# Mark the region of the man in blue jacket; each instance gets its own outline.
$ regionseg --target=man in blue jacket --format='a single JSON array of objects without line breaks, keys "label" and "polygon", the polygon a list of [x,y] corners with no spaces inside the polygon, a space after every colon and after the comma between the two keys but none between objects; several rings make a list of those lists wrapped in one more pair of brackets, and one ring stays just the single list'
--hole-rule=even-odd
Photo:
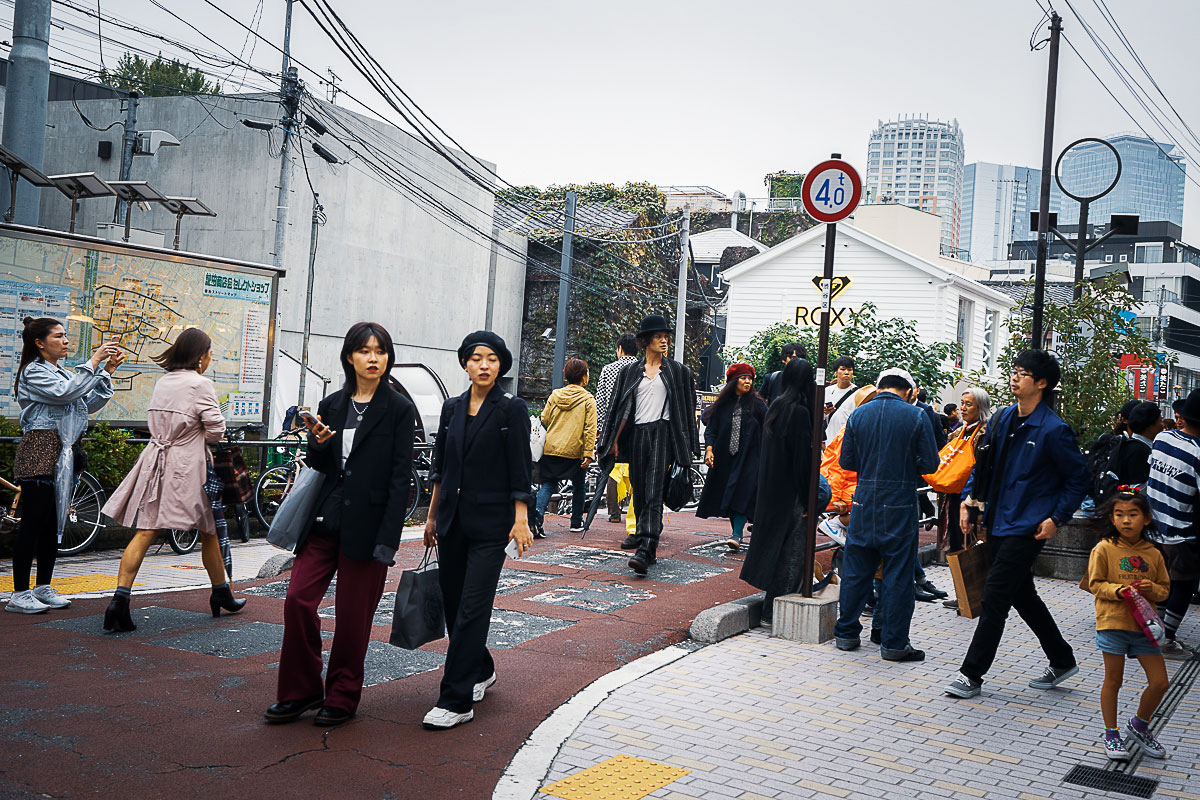
[{"label": "man in blue jacket", "polygon": [[1010,608],[1016,611],[1037,637],[1050,663],[1044,672],[1028,681],[1031,688],[1051,689],[1079,671],[1074,655],[1043,600],[1037,594],[1032,572],[1034,561],[1049,538],[1074,515],[1084,497],[1088,484],[1086,465],[1072,430],[1050,407],[1049,399],[1062,374],[1054,356],[1045,350],[1029,349],[1018,354],[1010,378],[1010,389],[1018,402],[993,416],[986,437],[992,451],[990,477],[980,481],[978,464],[966,488],[960,522],[967,533],[973,528],[969,508],[983,506],[982,523],[988,531],[987,546],[991,564],[983,592],[981,616],[958,676],[944,690],[950,695],[966,699],[980,694],[983,677],[993,664]]},{"label": "man in blue jacket", "polygon": [[893,369],[881,373],[876,384],[879,391],[874,400],[855,409],[847,421],[839,461],[840,467],[857,473],[858,482],[852,504],[841,577],[839,618],[835,630],[837,648],[851,651],[860,646],[861,615],[872,593],[872,580],[882,560],[882,587],[873,618],[872,642],[881,644],[881,657],[890,661],[921,661],[926,654],[910,645],[909,632],[914,606],[913,578],[917,563],[918,531],[918,506],[915,488],[922,475],[934,471],[940,461],[931,426],[922,410],[910,404],[915,382],[905,370]]}]

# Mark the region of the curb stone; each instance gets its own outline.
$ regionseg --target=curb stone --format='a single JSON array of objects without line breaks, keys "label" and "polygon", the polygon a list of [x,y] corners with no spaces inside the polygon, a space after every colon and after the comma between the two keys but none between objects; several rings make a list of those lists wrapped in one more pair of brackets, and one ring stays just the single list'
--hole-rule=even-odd
[{"label": "curb stone", "polygon": [[[693,621],[689,628],[689,637],[698,642],[713,644],[748,631],[760,624],[762,605],[766,593],[762,592],[704,610]],[[936,545],[928,544],[920,547],[917,554],[920,562],[924,567],[932,564],[936,555]]]},{"label": "curb stone", "polygon": [[275,577],[291,569],[295,560],[294,554],[286,552],[275,555],[271,557],[261,566],[257,576],[258,579]]}]

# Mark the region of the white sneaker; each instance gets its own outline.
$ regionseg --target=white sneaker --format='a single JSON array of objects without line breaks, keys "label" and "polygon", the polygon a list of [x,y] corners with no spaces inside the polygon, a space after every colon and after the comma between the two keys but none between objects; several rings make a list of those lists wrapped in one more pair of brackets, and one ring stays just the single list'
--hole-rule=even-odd
[{"label": "white sneaker", "polygon": [[425,715],[422,725],[427,729],[447,730],[470,721],[475,717],[472,709],[464,713],[457,713],[439,707],[435,707]]},{"label": "white sneaker", "polygon": [[31,590],[26,590],[19,592],[13,592],[10,597],[8,602],[5,607],[5,611],[14,613],[33,614],[42,613],[48,611],[50,607],[36,598]]},{"label": "white sneaker", "polygon": [[824,519],[817,525],[817,530],[831,539],[839,545],[844,547],[846,543],[847,528],[836,515]]},{"label": "white sneaker", "polygon": [[49,585],[39,585],[32,589],[33,596],[39,601],[50,608],[59,609],[66,608],[71,605],[71,601],[61,596],[56,589]]},{"label": "white sneaker", "polygon": [[491,676],[484,681],[475,684],[473,690],[473,702],[479,702],[483,700],[487,689],[494,685],[497,681],[497,676],[494,671]]}]

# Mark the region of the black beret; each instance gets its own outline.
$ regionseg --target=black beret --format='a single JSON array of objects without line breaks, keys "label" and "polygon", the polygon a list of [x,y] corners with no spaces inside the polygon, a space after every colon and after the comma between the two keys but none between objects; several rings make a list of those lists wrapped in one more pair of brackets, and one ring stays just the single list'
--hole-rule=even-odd
[{"label": "black beret", "polygon": [[457,353],[461,365],[465,368],[467,362],[474,352],[476,346],[485,346],[494,351],[500,359],[500,371],[496,378],[503,377],[512,367],[513,359],[511,354],[502,338],[493,332],[484,330],[480,330],[467,335],[458,349]]}]

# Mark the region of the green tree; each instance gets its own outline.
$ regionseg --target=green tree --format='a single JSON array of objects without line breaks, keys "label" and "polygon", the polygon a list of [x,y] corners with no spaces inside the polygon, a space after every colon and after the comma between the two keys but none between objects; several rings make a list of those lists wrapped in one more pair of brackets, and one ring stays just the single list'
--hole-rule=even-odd
[{"label": "green tree", "polygon": [[115,69],[101,73],[101,80],[110,86],[127,91],[138,91],[141,95],[150,97],[183,94],[219,94],[220,84],[207,80],[204,74],[185,63],[174,59],[164,59],[160,53],[150,62],[135,54],[125,53],[119,60]]},{"label": "green tree", "polygon": [[[1139,302],[1126,285],[1122,275],[1113,275],[1089,285],[1081,298],[1067,305],[1045,304],[1043,325],[1053,336],[1053,349],[1063,371],[1056,398],[1056,410],[1075,432],[1082,446],[1086,446],[1108,429],[1115,411],[1132,395],[1126,383],[1127,372],[1118,363],[1121,356],[1130,354],[1145,364],[1161,364],[1165,359],[1138,329],[1135,315]],[[1015,325],[1001,355],[1002,374],[1006,373],[1016,357],[1032,339],[1032,317],[1024,314],[1015,318]],[[1006,379],[995,381],[978,372],[971,372],[967,378],[988,391],[995,409],[1015,402]],[[1032,281],[1028,281],[1028,296],[1032,297]]]},{"label": "green tree", "polygon": [[[852,315],[850,324],[831,330],[829,345],[829,362],[843,354],[855,358],[855,382],[860,385],[874,383],[879,373],[890,367],[900,367],[908,370],[932,395],[955,382],[956,373],[944,365],[960,352],[960,344],[944,342],[924,343],[917,334],[915,321],[896,317],[884,319],[879,317],[877,306],[868,302]],[[779,357],[780,346],[791,341],[803,343],[814,363],[817,355],[818,331],[812,327],[801,327],[785,322],[779,322],[755,334],[744,348],[724,348],[722,355],[726,363],[746,361],[754,366],[760,378],[782,367]]]}]

